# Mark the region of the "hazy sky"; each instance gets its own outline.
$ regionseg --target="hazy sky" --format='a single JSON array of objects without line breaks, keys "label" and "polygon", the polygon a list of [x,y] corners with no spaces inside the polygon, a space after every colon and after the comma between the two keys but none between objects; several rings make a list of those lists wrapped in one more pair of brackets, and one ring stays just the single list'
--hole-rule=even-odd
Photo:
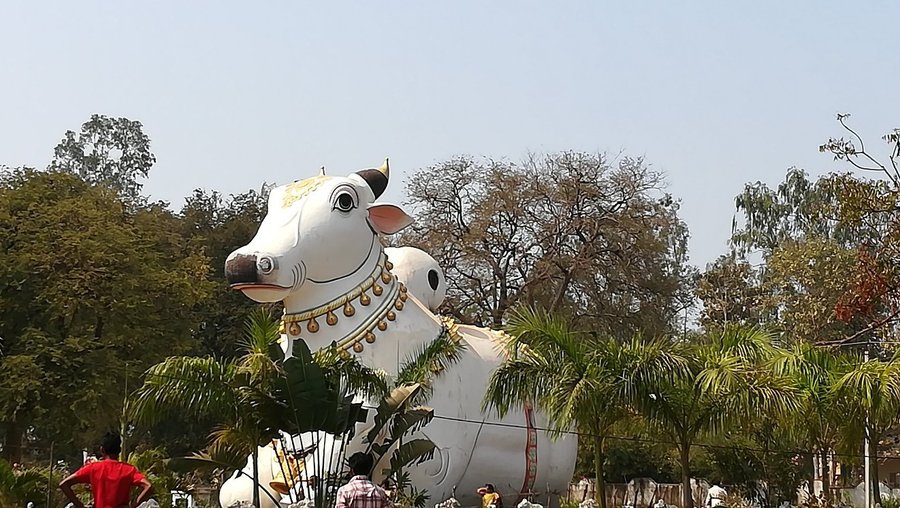
[{"label": "hazy sky", "polygon": [[143,121],[158,160],[144,189],[178,208],[192,189],[203,187],[235,194],[267,181],[282,182],[312,175],[323,164],[336,174],[374,165],[390,155],[395,176],[386,198],[402,202],[404,173],[462,153],[520,160],[528,151],[585,150],[639,154],[668,175],[669,191],[683,201],[682,215],[691,228],[692,261],[701,266],[724,251],[733,215],[733,198],[747,181],[779,182],[787,168],[798,165],[817,175],[840,167],[816,147],[839,130],[833,115],[852,111],[854,125],[875,143],[886,130],[900,126],[900,73],[896,36],[900,2],[685,2],[489,1],[349,2],[3,2],[0,11],[0,164],[44,167],[66,129],[76,130],[93,112]]}]

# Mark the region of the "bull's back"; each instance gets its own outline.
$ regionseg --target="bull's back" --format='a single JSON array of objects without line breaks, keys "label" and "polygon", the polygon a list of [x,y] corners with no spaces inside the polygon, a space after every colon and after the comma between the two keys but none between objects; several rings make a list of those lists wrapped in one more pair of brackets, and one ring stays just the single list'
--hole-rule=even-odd
[{"label": "bull's back", "polygon": [[436,381],[430,405],[435,408],[436,419],[423,429],[425,433],[442,450],[418,472],[425,484],[431,483],[436,486],[432,492],[434,502],[448,498],[452,488],[457,486],[457,497],[465,504],[476,504],[475,490],[486,483],[493,483],[502,494],[514,497],[523,490],[548,488],[564,490],[571,478],[578,441],[573,437],[551,443],[546,434],[537,430],[546,426],[539,415],[513,411],[500,419],[495,411],[482,412],[482,403],[491,373],[502,363],[503,355],[497,332],[470,326],[458,326],[466,348],[461,360]]}]

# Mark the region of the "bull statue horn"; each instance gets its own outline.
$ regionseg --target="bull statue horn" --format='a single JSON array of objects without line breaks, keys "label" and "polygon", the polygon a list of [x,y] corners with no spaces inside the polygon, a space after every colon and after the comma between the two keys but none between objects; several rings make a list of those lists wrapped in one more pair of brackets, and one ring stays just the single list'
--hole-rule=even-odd
[{"label": "bull statue horn", "polygon": [[325,166],[321,166],[319,174],[319,176],[324,176],[326,175]]},{"label": "bull statue horn", "polygon": [[387,186],[389,179],[389,160],[385,159],[384,163],[377,169],[367,169],[356,172],[357,174],[365,180],[373,192],[376,199],[381,196]]}]

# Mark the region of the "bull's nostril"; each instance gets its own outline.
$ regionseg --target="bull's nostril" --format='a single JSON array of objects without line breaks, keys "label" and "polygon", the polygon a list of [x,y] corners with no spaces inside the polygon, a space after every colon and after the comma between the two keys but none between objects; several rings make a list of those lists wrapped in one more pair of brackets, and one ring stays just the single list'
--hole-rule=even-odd
[{"label": "bull's nostril", "polygon": [[260,258],[257,262],[257,267],[260,273],[266,275],[270,273],[274,270],[275,266],[274,260],[271,257],[265,256]]}]

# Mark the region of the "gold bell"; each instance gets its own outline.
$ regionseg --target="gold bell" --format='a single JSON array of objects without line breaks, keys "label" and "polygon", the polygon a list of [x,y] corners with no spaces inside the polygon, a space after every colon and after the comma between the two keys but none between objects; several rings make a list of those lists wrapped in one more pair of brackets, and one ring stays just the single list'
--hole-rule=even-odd
[{"label": "gold bell", "polygon": [[371,298],[365,293],[363,292],[360,296],[360,304],[364,306],[368,306],[371,302]]},{"label": "gold bell", "polygon": [[308,321],[307,326],[307,330],[311,333],[316,333],[319,329],[319,325],[315,319],[315,316]]},{"label": "gold bell", "polygon": [[298,336],[300,335],[302,330],[300,326],[297,322],[293,322],[289,324],[288,330],[289,334],[293,336]]},{"label": "gold bell", "polygon": [[392,310],[388,312],[387,312],[386,316],[389,321],[393,321],[396,319],[396,315],[394,311]]},{"label": "gold bell", "polygon": [[284,476],[280,471],[275,477],[269,484],[271,488],[277,492],[282,495],[286,495],[290,492],[290,488],[287,483],[284,479]]},{"label": "gold bell", "polygon": [[353,345],[353,348],[354,352],[359,353],[363,352],[364,348],[364,345],[360,342],[358,342]]},{"label": "gold bell", "polygon": [[326,315],[326,322],[329,326],[333,326],[337,324],[338,320],[337,316],[331,311],[329,311]]},{"label": "gold bell", "polygon": [[382,286],[381,286],[376,283],[377,284],[373,284],[372,288],[374,296],[381,296],[383,292],[383,290]]},{"label": "gold bell", "polygon": [[346,317],[350,317],[354,315],[355,314],[355,310],[353,306],[348,302],[349,303],[346,303],[343,309],[343,313]]},{"label": "gold bell", "polygon": [[381,275],[381,280],[386,284],[391,282],[392,278],[391,274],[387,271],[383,271]]},{"label": "gold bell", "polygon": [[371,344],[375,342],[376,338],[376,336],[371,332],[367,332],[365,335],[365,341]]},{"label": "gold bell", "polygon": [[387,323],[383,321],[379,321],[377,324],[377,328],[381,331],[385,331],[387,328]]},{"label": "gold bell", "polygon": [[392,262],[386,260],[385,267],[388,270],[392,270],[394,266]]},{"label": "gold bell", "polygon": [[399,301],[396,301],[394,306],[398,311],[403,309],[404,304],[403,301],[397,300]]}]

